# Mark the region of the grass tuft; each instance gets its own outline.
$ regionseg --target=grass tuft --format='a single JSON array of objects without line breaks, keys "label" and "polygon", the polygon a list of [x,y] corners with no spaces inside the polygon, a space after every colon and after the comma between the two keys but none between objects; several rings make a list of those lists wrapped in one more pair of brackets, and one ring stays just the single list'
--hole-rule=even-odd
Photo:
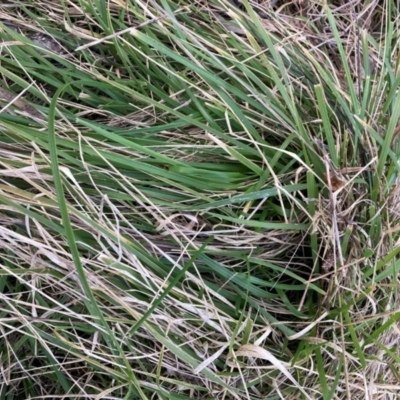
[{"label": "grass tuft", "polygon": [[182,1],[31,1],[0,4],[0,141],[0,339],[1,374],[0,399],[94,399],[394,399],[399,391],[398,256],[400,251],[399,220],[399,147],[398,6],[393,2],[322,2]]}]

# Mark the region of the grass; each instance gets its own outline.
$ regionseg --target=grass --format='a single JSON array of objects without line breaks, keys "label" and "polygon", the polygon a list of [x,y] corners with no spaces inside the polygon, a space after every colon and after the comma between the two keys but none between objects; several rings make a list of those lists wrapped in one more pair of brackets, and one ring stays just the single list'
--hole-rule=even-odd
[{"label": "grass", "polygon": [[[48,2],[26,0],[0,5],[1,72],[0,155],[0,350],[1,362],[0,399],[269,399],[396,399],[399,392],[399,319],[398,282],[400,242],[398,220],[400,82],[398,70],[399,26],[397,2],[273,2],[269,9],[244,0],[239,8],[225,0],[204,2],[65,0]],[[63,47],[43,48],[43,44],[56,40]],[[259,18],[258,10],[266,10],[270,18]],[[33,33],[46,33],[39,41]]]}]

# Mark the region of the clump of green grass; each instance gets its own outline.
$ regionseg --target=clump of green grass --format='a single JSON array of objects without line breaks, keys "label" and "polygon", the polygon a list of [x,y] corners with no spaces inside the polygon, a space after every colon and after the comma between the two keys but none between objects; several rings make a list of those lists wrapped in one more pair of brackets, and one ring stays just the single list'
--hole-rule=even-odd
[{"label": "clump of green grass", "polygon": [[[0,271],[2,384],[0,398],[187,399],[340,399],[393,398],[399,389],[397,368],[398,272],[398,124],[400,106],[397,52],[398,19],[393,2],[378,5],[274,4],[269,19],[261,19],[246,0],[240,9],[225,1],[194,3],[161,1],[110,3],[91,0],[84,2],[14,2],[0,8],[2,51],[0,55],[3,90],[21,96],[15,101],[5,98],[7,112],[1,113],[0,186]],[[31,40],[34,31],[43,31],[66,50],[56,54]]]}]

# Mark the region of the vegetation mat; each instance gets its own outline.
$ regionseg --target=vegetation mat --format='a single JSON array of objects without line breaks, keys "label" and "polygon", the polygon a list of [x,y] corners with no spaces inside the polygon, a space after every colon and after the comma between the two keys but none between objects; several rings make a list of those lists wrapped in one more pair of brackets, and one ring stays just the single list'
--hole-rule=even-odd
[{"label": "vegetation mat", "polygon": [[399,310],[399,153],[399,3],[395,1],[296,0],[289,1],[50,0],[10,0],[0,5],[0,254],[0,399],[221,399],[323,399],[398,399],[400,391]]}]

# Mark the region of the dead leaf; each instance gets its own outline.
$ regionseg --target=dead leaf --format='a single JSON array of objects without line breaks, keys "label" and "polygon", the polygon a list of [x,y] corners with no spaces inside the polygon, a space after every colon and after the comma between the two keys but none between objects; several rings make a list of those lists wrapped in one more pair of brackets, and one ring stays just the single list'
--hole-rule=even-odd
[{"label": "dead leaf", "polygon": [[328,173],[325,173],[324,176],[325,180],[332,190],[334,192],[345,186],[347,182],[339,177],[336,173],[332,172]]}]

